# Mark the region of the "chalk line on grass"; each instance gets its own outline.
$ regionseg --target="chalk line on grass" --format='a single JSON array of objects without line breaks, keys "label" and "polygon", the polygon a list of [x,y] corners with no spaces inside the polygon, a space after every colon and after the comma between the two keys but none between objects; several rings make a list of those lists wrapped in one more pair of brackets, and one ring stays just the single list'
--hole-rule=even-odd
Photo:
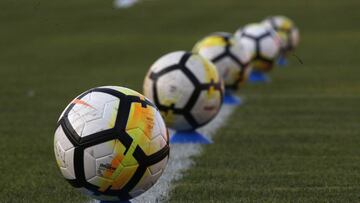
[{"label": "chalk line on grass", "polygon": [[[136,203],[152,203],[163,202],[169,199],[169,195],[172,188],[172,183],[179,180],[183,177],[183,173],[193,165],[194,163],[192,159],[200,154],[204,145],[194,144],[174,144],[170,146],[170,157],[166,168],[162,175],[155,185],[146,192],[138,197],[134,198],[131,202]],[[229,117],[235,110],[236,106],[231,106],[223,105],[217,117],[204,127],[201,128],[197,131],[207,136],[210,140],[215,135],[218,129],[224,125]],[[99,203],[99,201],[93,200],[89,203]]]},{"label": "chalk line on grass", "polygon": [[135,5],[135,4],[139,2],[139,0],[115,0],[114,3],[114,7],[120,9],[130,8],[131,7]]},{"label": "chalk line on grass", "polygon": [[114,0],[114,8],[119,9],[127,9],[132,7],[141,2],[150,1],[156,1],[154,0]]}]

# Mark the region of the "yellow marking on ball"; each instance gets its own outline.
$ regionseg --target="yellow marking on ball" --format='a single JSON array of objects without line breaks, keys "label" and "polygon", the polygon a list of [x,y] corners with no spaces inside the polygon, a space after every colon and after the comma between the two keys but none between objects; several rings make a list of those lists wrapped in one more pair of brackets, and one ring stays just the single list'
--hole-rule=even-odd
[{"label": "yellow marking on ball", "polygon": [[157,151],[161,150],[160,145],[154,146],[152,142],[154,135],[154,127],[156,124],[155,113],[158,111],[154,107],[148,106],[145,108],[139,103],[133,103],[131,108],[127,125],[126,131],[132,138],[134,143],[136,143],[144,152],[148,156]]},{"label": "yellow marking on ball", "polygon": [[[113,158],[111,162],[111,168],[104,170],[103,177],[107,179],[113,180],[112,182],[106,181],[101,181],[99,191],[103,192],[107,190],[111,186],[112,189],[120,189],[126,185],[131,178],[135,172],[138,165],[137,161],[133,156],[133,154],[137,145],[134,141],[124,156],[126,150],[125,146],[118,140],[111,142],[114,147],[115,156]],[[129,171],[125,166],[131,166],[135,170]]]},{"label": "yellow marking on ball", "polygon": [[202,48],[206,48],[216,46],[226,46],[227,44],[224,38],[220,36],[209,36],[211,37],[207,37],[200,41],[196,44],[193,50],[194,53],[198,53]]},{"label": "yellow marking on ball", "polygon": [[219,78],[217,70],[214,64],[210,61],[199,55],[195,55],[196,59],[200,60],[202,62],[204,70],[205,76],[205,82],[208,83],[212,82],[217,83],[219,82]]},{"label": "yellow marking on ball", "polygon": [[128,95],[133,96],[137,96],[141,98],[142,97],[143,97],[141,94],[133,90],[127,88],[121,87],[116,87],[117,90],[122,93]]},{"label": "yellow marking on ball", "polygon": [[115,171],[112,176],[112,178],[114,181],[112,184],[112,189],[120,189],[124,187],[129,181],[135,173],[138,166],[138,163],[134,157],[133,154],[137,145],[135,141],[134,143],[134,140],[126,154],[121,161],[121,165],[119,165]]},{"label": "yellow marking on ball", "polygon": [[284,21],[280,27],[282,28],[280,29],[289,30],[293,27],[293,25],[292,21],[288,19],[284,19]]}]

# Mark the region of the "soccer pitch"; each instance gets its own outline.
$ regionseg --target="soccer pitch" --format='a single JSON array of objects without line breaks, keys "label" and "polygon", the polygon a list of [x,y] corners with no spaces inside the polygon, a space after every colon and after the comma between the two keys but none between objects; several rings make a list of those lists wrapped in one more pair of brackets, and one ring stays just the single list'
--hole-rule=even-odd
[{"label": "soccer pitch", "polygon": [[296,54],[304,64],[294,57],[290,57],[290,67],[275,69],[271,75],[273,82],[265,85],[248,85],[238,93],[246,97],[246,103],[234,112],[226,125],[220,129],[214,139],[215,144],[204,147],[202,154],[194,159],[195,166],[186,172],[184,178],[175,183],[169,198],[171,202],[293,202],[358,202],[360,198],[360,136],[360,105],[359,55],[360,49],[359,0],[339,1],[294,1],[277,0],[267,1],[255,0],[249,1],[227,0],[220,1],[198,0],[162,0],[141,2],[132,8],[121,10],[112,9],[113,1],[78,0],[74,1],[46,0],[1,0],[0,5],[1,10],[0,55],[0,106],[1,110],[0,119],[0,202],[87,202],[87,198],[74,190],[62,177],[56,165],[53,150],[53,135],[58,117],[68,102],[83,91],[96,86],[109,85],[127,86],[141,92],[143,79],[148,68],[160,55],[177,50],[191,50],[195,42],[204,36],[215,31],[233,32],[239,27],[251,22],[257,22],[269,15],[283,14],[292,18],[300,28],[302,39]]}]

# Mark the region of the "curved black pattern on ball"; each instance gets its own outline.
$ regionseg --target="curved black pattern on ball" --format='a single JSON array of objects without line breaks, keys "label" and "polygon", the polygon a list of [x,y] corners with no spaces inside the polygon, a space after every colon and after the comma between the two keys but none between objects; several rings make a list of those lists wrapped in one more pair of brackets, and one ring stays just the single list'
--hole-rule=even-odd
[{"label": "curved black pattern on ball", "polygon": [[109,94],[120,99],[119,108],[114,128],[100,132],[81,138],[73,128],[68,119],[68,115],[75,104],[70,104],[66,110],[62,118],[59,120],[58,125],[61,126],[66,136],[75,147],[73,162],[76,180],[70,180],[66,179],[73,187],[78,188],[83,187],[93,192],[94,196],[102,195],[115,196],[121,200],[127,200],[132,198],[129,193],[136,185],[142,177],[148,167],[165,159],[169,154],[169,143],[161,150],[149,156],[146,155],[138,145],[133,155],[139,165],[135,173],[126,185],[121,190],[112,190],[109,188],[104,192],[99,192],[99,187],[87,182],[85,177],[83,160],[84,156],[84,150],[89,147],[111,140],[118,139],[126,148],[125,155],[132,144],[133,140],[125,131],[129,115],[130,109],[132,103],[140,103],[144,109],[150,106],[157,109],[149,100],[143,100],[139,97],[131,95],[126,95],[116,90],[108,88],[94,88],[80,95],[77,99],[80,99],[93,92],[100,92]]},{"label": "curved black pattern on ball", "polygon": [[231,34],[228,35],[218,34],[215,33],[216,36],[222,37],[226,44],[225,48],[225,52],[211,59],[212,62],[215,63],[219,61],[228,56],[238,65],[239,65],[240,69],[239,76],[235,83],[230,85],[225,85],[226,89],[231,89],[235,90],[238,89],[239,85],[240,82],[244,80],[246,68],[248,68],[249,63],[242,63],[239,58],[238,58],[232,53],[230,49],[231,47],[231,41],[230,43],[231,38]]},{"label": "curved black pattern on ball", "polygon": [[282,48],[282,52],[285,53],[293,50],[294,48],[292,44],[292,40],[291,31],[293,31],[293,28],[289,29],[287,29],[281,28],[276,25],[275,18],[273,17],[269,17],[268,19],[272,27],[276,32],[280,31],[286,33],[287,37],[287,43],[286,47]]},{"label": "curved black pattern on ball", "polygon": [[255,41],[256,51],[255,55],[254,60],[258,60],[263,62],[267,64],[271,67],[273,66],[274,60],[272,59],[267,58],[261,55],[260,48],[260,41],[264,38],[268,36],[272,36],[271,32],[268,31],[258,37],[254,36],[244,32],[241,33],[241,37],[246,37],[254,40]]},{"label": "curved black pattern on ball", "polygon": [[[160,111],[167,112],[171,111],[177,114],[183,115],[186,120],[192,127],[194,129],[198,128],[198,127],[206,124],[211,121],[204,123],[198,123],[195,119],[191,113],[192,108],[194,107],[198,98],[203,90],[207,90],[212,87],[220,91],[221,95],[221,99],[223,97],[223,93],[221,90],[221,82],[215,84],[214,81],[205,84],[201,83],[191,71],[186,67],[186,63],[193,54],[189,52],[185,52],[181,59],[179,63],[168,67],[162,70],[157,73],[151,72],[149,77],[153,82],[153,86],[152,88],[153,92],[153,96],[154,102]],[[160,103],[157,91],[157,84],[158,80],[161,76],[175,70],[179,70],[183,72],[191,82],[195,88],[189,100],[184,108],[176,108],[174,103],[168,106],[163,105]]]}]

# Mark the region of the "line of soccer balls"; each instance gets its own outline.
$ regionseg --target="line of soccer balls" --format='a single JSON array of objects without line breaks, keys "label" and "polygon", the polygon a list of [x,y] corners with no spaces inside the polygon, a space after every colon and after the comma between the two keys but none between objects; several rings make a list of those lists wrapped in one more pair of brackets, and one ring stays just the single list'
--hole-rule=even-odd
[{"label": "line of soccer balls", "polygon": [[207,36],[198,42],[192,52],[178,51],[167,54],[159,59],[152,65],[145,78],[144,85],[144,96],[137,92],[123,87],[109,86],[93,88],[76,97],[65,109],[58,121],[54,141],[54,150],[57,163],[63,176],[72,186],[96,199],[110,201],[126,201],[143,193],[153,186],[161,175],[167,163],[169,156],[169,134],[166,126],[178,131],[192,131],[210,122],[218,113],[222,105],[225,91],[235,91],[244,84],[252,70],[267,72],[271,70],[278,56],[286,56],[297,47],[299,40],[299,32],[291,20],[283,16],[275,16],[268,18],[260,24],[250,24],[240,29],[233,35],[229,33],[215,33]]}]

